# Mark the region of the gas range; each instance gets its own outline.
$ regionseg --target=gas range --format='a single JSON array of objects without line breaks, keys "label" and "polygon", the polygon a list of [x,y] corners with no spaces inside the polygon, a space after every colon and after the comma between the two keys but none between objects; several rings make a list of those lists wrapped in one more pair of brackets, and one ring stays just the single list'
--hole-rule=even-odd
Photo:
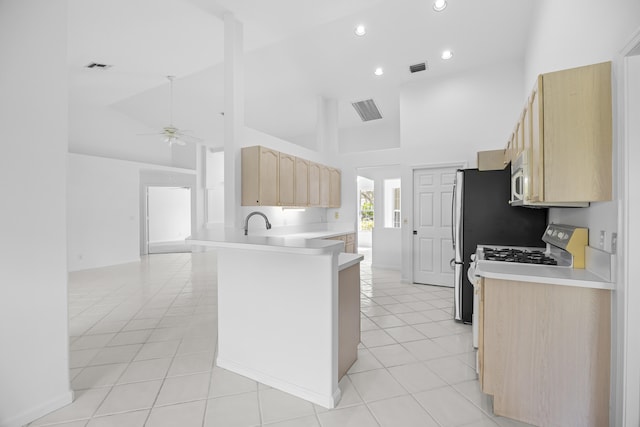
[{"label": "gas range", "polygon": [[547,244],[545,248],[512,247],[504,246],[478,245],[475,256],[476,260],[486,262],[504,262],[524,264],[535,266],[584,268],[585,247],[588,243],[588,229],[556,224],[550,224],[545,231],[542,240]]},{"label": "gas range", "polygon": [[478,260],[497,262],[502,262],[519,263],[533,265],[567,267],[571,267],[571,260],[564,256],[560,253],[542,248],[499,247],[486,246],[480,245],[476,256]]}]

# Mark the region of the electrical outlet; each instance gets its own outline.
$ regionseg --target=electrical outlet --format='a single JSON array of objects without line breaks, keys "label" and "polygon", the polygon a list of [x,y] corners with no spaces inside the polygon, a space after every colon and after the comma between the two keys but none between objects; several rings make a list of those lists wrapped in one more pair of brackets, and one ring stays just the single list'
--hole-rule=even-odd
[{"label": "electrical outlet", "polygon": [[339,211],[336,211],[334,214],[334,218],[337,219],[339,219]]},{"label": "electrical outlet", "polygon": [[600,231],[599,246],[600,249],[604,249],[606,237],[606,231],[602,230]]},{"label": "electrical outlet", "polygon": [[617,233],[615,232],[613,232],[611,236],[611,252],[612,254],[616,254],[617,250]]}]

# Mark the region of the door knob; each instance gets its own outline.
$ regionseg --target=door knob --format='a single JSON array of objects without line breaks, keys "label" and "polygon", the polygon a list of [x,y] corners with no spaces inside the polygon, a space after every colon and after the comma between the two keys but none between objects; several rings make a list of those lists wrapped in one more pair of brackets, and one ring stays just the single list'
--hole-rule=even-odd
[{"label": "door knob", "polygon": [[452,258],[450,261],[450,266],[452,270],[455,270],[455,258]]}]

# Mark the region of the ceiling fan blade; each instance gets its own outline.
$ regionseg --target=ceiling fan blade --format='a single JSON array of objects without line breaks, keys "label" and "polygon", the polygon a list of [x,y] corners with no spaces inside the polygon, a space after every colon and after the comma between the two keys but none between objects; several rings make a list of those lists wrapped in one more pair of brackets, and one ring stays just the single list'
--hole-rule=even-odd
[{"label": "ceiling fan blade", "polygon": [[204,141],[204,139],[188,134],[181,132],[183,131],[179,131],[175,134],[180,137],[178,138],[184,139],[191,142],[199,142]]}]

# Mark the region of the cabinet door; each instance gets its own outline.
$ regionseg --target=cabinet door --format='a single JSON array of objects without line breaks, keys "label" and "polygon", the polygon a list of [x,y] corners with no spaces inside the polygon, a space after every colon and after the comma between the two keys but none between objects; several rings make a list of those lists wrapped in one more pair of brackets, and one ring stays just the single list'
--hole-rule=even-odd
[{"label": "cabinet door", "polygon": [[541,95],[539,91],[541,84],[541,77],[539,77],[530,97],[530,105],[529,109],[531,118],[530,147],[531,145],[529,160],[529,194],[531,201],[535,202],[544,200],[544,166],[542,132],[542,110]]},{"label": "cabinet door", "polygon": [[264,147],[260,147],[260,204],[262,206],[278,206],[278,176],[279,152]]},{"label": "cabinet door", "polygon": [[292,206],[295,204],[294,199],[295,186],[294,175],[296,157],[283,153],[279,153],[278,193],[279,194],[278,201],[278,206]]},{"label": "cabinet door", "polygon": [[328,166],[320,165],[320,207],[328,207],[330,204],[330,169]]},{"label": "cabinet door", "polygon": [[310,162],[309,167],[309,206],[320,206],[320,169],[321,165],[314,163]]},{"label": "cabinet door", "polygon": [[309,206],[309,170],[310,162],[296,157],[295,162],[294,184],[295,182],[294,203],[295,206]]},{"label": "cabinet door", "polygon": [[241,191],[242,195],[241,202],[242,206],[260,206],[260,146],[254,146],[252,147],[246,147],[241,149]]},{"label": "cabinet door", "polygon": [[330,175],[330,188],[329,195],[330,199],[329,202],[329,206],[335,208],[341,206],[341,174],[340,170],[335,169],[331,168],[329,171]]},{"label": "cabinet door", "polygon": [[[612,200],[612,130],[611,89],[611,62],[599,64],[544,74],[540,91],[540,101],[543,105],[543,134],[541,138],[544,158],[544,200],[552,202],[557,201],[575,202]],[[565,184],[572,181],[572,185]]]}]

